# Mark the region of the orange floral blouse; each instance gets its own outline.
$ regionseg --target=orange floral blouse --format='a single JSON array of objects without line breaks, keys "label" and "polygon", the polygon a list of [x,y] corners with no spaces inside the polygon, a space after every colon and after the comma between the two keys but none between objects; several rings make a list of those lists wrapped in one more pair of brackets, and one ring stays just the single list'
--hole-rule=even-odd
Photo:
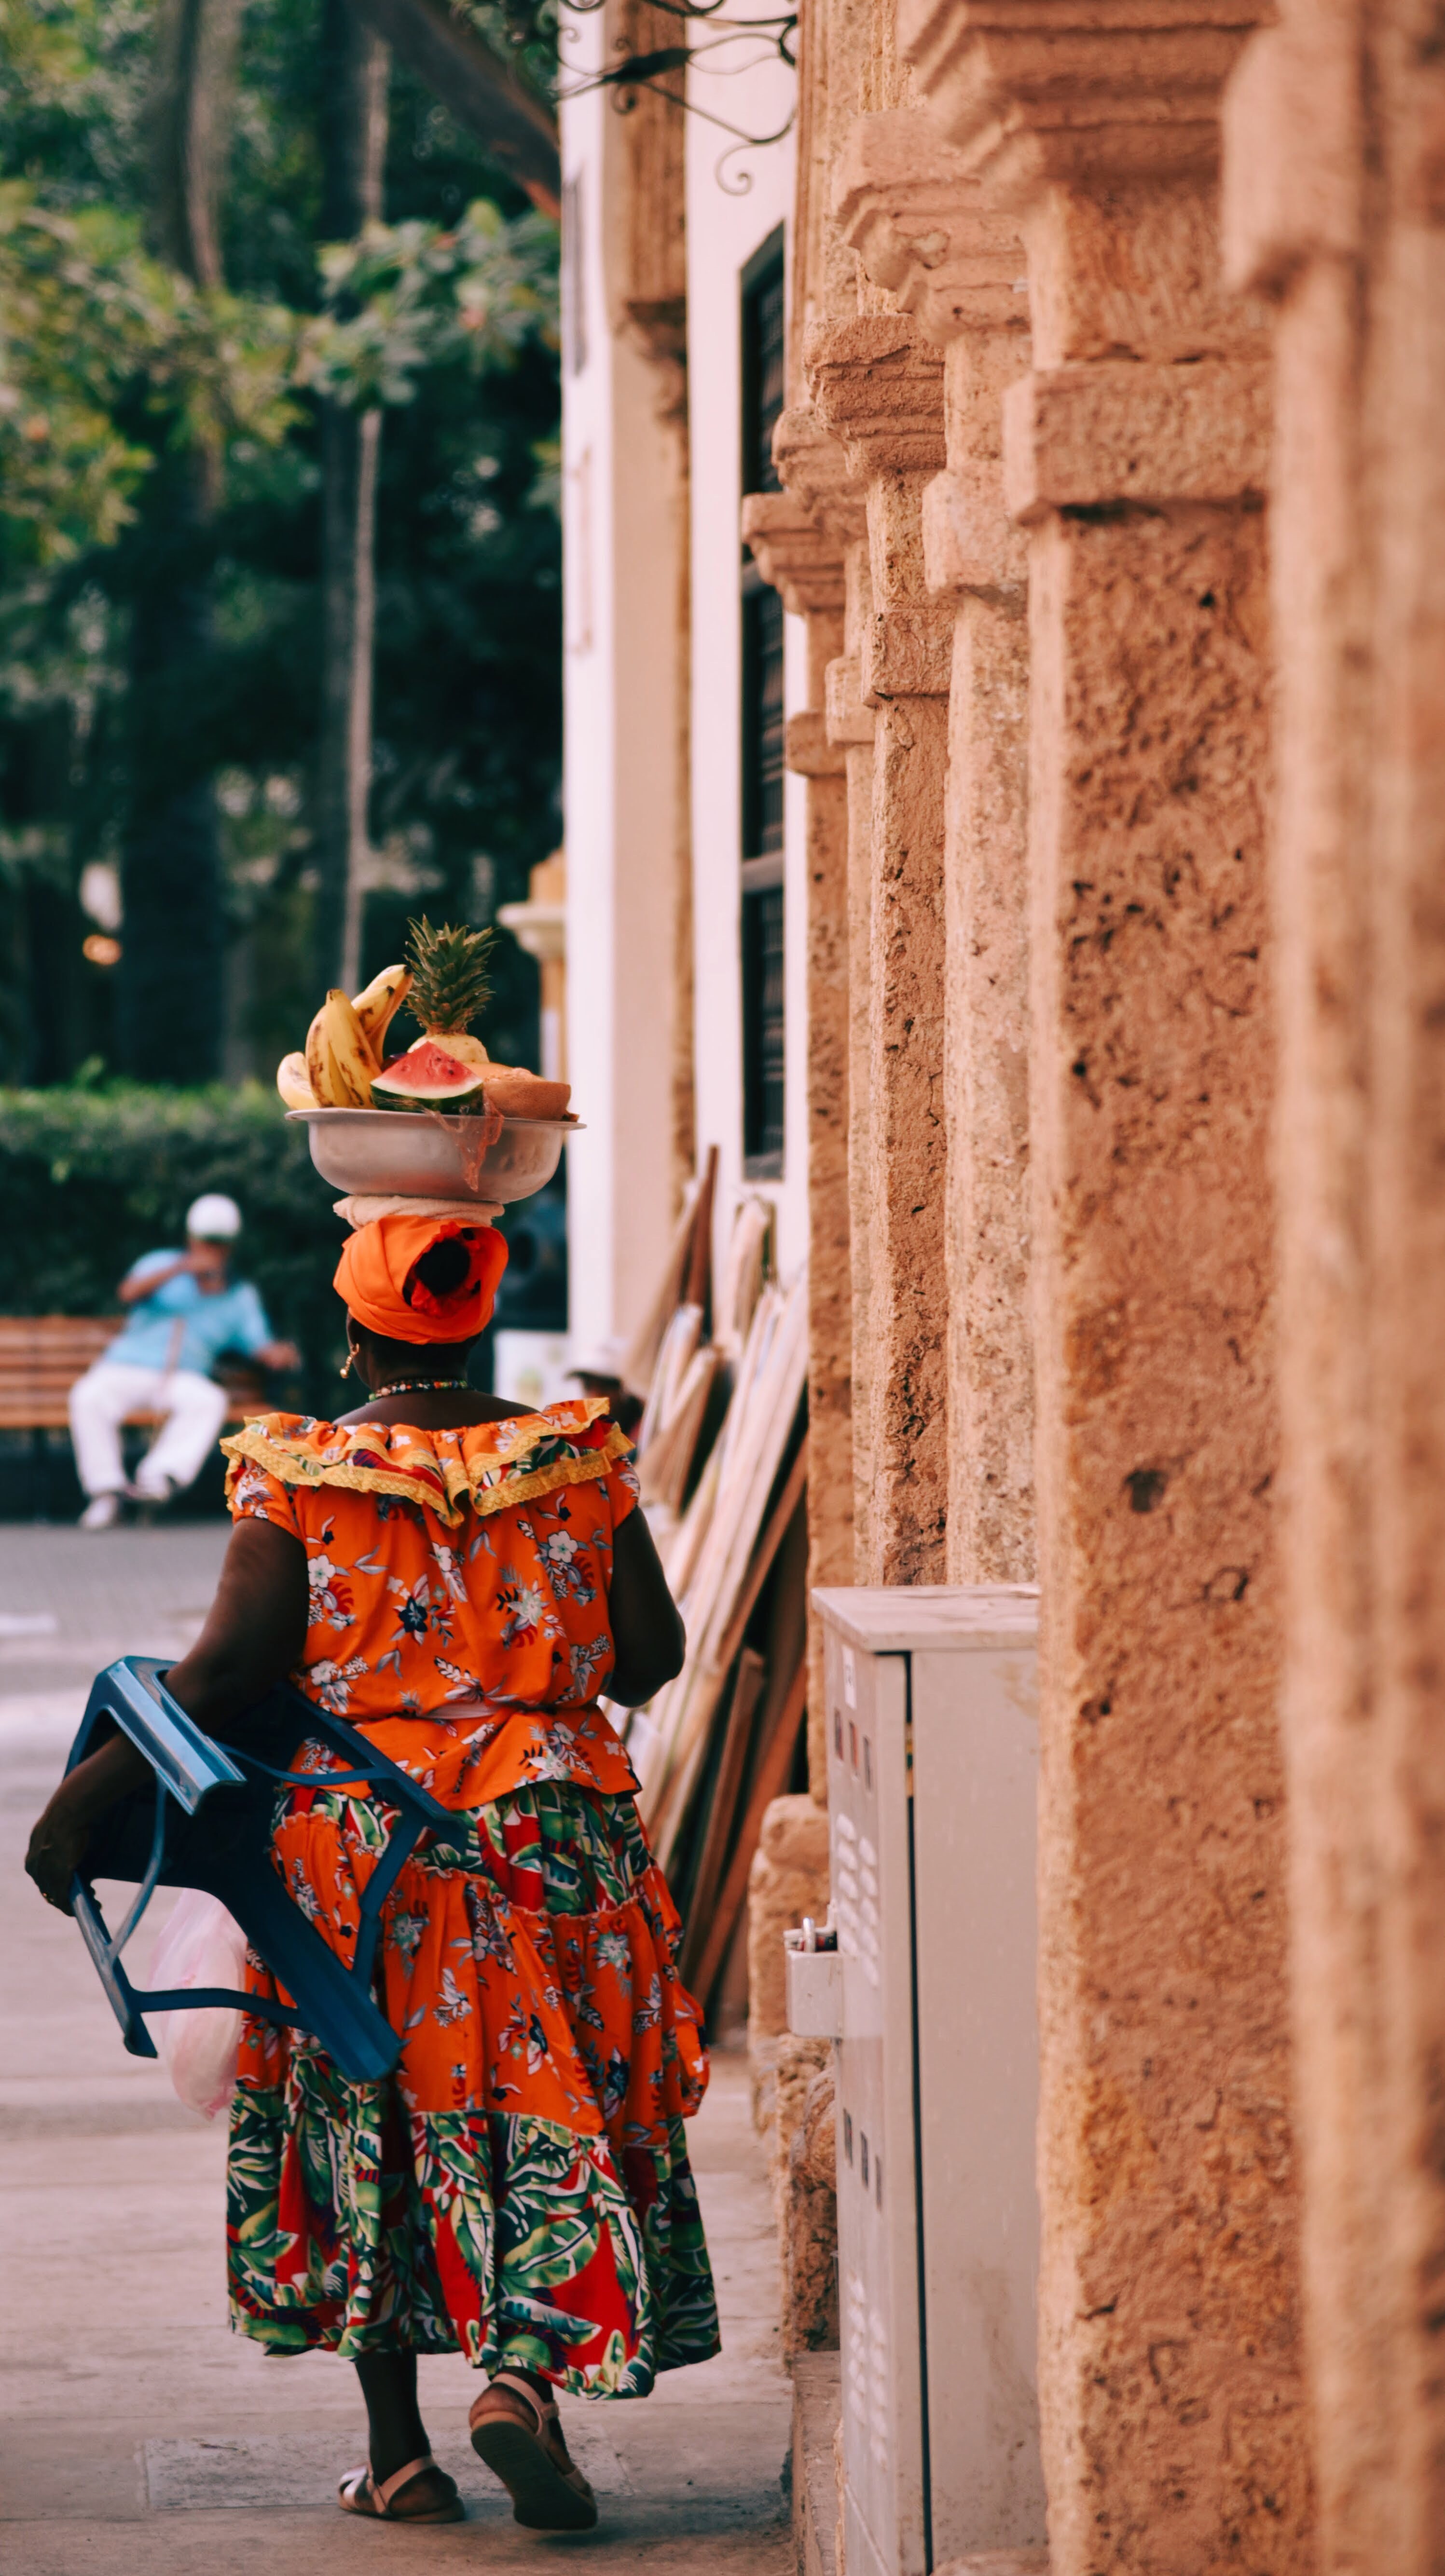
[{"label": "orange floral blouse", "polygon": [[319,1705],[359,1726],[448,1806],[473,1808],[536,1780],[565,1780],[608,1795],[635,1791],[637,1782],[618,1738],[595,1704],[615,1662],[606,1615],[614,1532],[637,1503],[626,1435],[605,1419],[605,1401],[591,1397],[493,1423],[436,1431],[379,1423],[346,1426],[281,1414],[258,1418],[221,1444],[230,1459],[226,1493],[234,1517],[261,1516],[300,1539],[307,1552],[311,1618],[295,1684]]},{"label": "orange floral blouse", "polygon": [[[638,1498],[625,1437],[593,1398],[494,1423],[447,1431],[264,1416],[225,1441],[232,1515],[265,1517],[305,1545],[310,1585],[310,1625],[294,1681],[312,1701],[344,1717],[468,1825],[449,1847],[430,1837],[403,1866],[385,1907],[380,1969],[384,2009],[404,2041],[396,2082],[413,2117],[503,2110],[609,2139],[618,2155],[644,2146],[671,2153],[669,2122],[696,2109],[708,2076],[697,2007],[677,1978],[678,1917],[631,1800],[638,1785],[619,1739],[595,1702],[615,1662],[607,1614],[614,1534]],[[317,1785],[289,1790],[274,1835],[277,1862],[296,1900],[342,1958],[354,1950],[357,1901],[385,1845],[371,1796],[326,1794],[326,1773],[341,1761],[316,1742],[293,1757]],[[593,1900],[568,1913],[550,1907],[536,1800],[517,1797],[550,1782],[625,1802],[626,1814],[574,1816],[564,1862]],[[273,2098],[297,2043],[256,2019],[242,2041],[241,2083]],[[471,2322],[457,2331],[474,2342],[476,2287],[439,2240],[436,2259]],[[275,1992],[266,1970],[250,1966],[251,1991]],[[285,2183],[280,2206],[295,2213],[300,2184]],[[305,2230],[287,2263],[309,2264]]]}]

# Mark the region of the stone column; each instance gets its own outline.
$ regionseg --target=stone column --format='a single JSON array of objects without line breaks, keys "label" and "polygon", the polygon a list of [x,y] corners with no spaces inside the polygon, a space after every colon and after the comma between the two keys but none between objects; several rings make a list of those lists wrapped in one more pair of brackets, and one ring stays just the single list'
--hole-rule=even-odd
[{"label": "stone column", "polygon": [[[831,1032],[841,1004],[843,1061],[834,1097],[843,1119],[843,1162],[848,1198],[848,1286],[829,1318],[837,1369],[848,1373],[852,1429],[851,1560],[834,1579],[853,1579],[868,1566],[872,1487],[867,1450],[869,1359],[867,1335],[857,1327],[870,1252],[861,1145],[868,1105],[863,1053],[869,990],[866,912],[859,918],[871,866],[872,711],[858,704],[856,688],[840,698],[839,681],[849,660],[866,545],[865,510],[841,448],[812,407],[803,351],[811,327],[854,317],[858,304],[857,266],[831,215],[831,175],[842,133],[861,103],[871,72],[874,19],[872,0],[811,0],[799,21],[797,167],[789,330],[789,403],[775,431],[774,454],[779,476],[801,519],[831,545],[842,572],[845,622],[810,701],[822,724],[794,730],[788,757],[813,775],[822,761],[837,758],[826,809],[836,832],[841,807],[847,847],[833,846],[828,909],[839,946],[819,961],[818,1009]],[[815,1068],[821,1082],[836,1079],[832,1036]],[[814,1660],[810,1710],[822,1704],[820,1663]]]},{"label": "stone column", "polygon": [[808,403],[784,411],[775,430],[774,452],[780,478],[807,522],[835,542],[843,566],[844,598],[842,649],[824,668],[823,735],[844,761],[846,837],[842,924],[846,953],[845,1110],[849,1248],[849,1289],[839,1348],[848,1354],[852,1432],[852,1580],[868,1580],[874,1490],[870,1451],[872,1356],[866,1322],[871,1251],[868,1150],[870,1099],[868,1056],[874,714],[858,695],[859,637],[871,604],[866,516],[861,493],[842,450]]},{"label": "stone column", "polygon": [[1269,1135],[1274,1053],[1263,841],[1268,671],[1264,493],[1268,415],[1258,320],[1222,292],[1214,211],[1217,102],[1239,35],[1178,8],[1104,0],[1064,26],[1051,0],[903,0],[904,38],[920,89],[995,206],[1016,213],[1028,245],[1034,370],[1005,396],[1005,496],[1030,535],[1032,1133],[1041,1643],[1041,2171],[1040,2394],[1054,2576],[1128,2567],[1185,2576],[1237,2566],[1281,2576],[1313,2565],[1312,2504],[1301,2396],[1297,2235],[1286,2013],[1283,1780],[1275,1716],[1280,1637],[1271,1495],[1277,1465]]},{"label": "stone column", "polygon": [[981,207],[979,185],[929,116],[899,111],[855,120],[835,178],[838,223],[872,283],[892,293],[928,342],[943,349],[946,469],[923,489],[923,569],[929,595],[954,615],[945,806],[943,1080],[946,1143],[945,1244],[949,1288],[947,1578],[957,1582],[1028,1581],[1034,1574],[1032,1340],[1028,1276],[1027,541],[1003,511],[1001,448],[1003,392],[1029,364],[1026,263],[1016,224]]},{"label": "stone column", "polygon": [[[867,1267],[862,1300],[855,1270],[855,1343],[866,1337],[870,1375],[860,1388],[855,1372],[855,1457],[871,1498],[858,1577],[871,1582],[916,1583],[942,1579],[947,1510],[947,1280],[944,1231],[945,1143],[943,1100],[943,812],[952,621],[928,597],[923,571],[922,492],[943,461],[941,360],[904,317],[860,316],[854,321],[814,326],[805,340],[805,363],[818,419],[840,444],[850,474],[866,493],[867,555],[849,567],[849,642],[857,642],[857,697],[875,716],[868,885],[868,1022],[861,1058],[869,1111],[866,1140],[854,1139],[863,1186],[853,1194],[854,1240],[866,1222]],[[834,701],[844,730],[850,719],[846,674]]]},{"label": "stone column", "polygon": [[1440,183],[1445,77],[1438,41],[1404,8],[1321,8],[1284,0],[1276,24],[1252,41],[1226,99],[1225,247],[1235,283],[1276,299],[1271,527],[1278,689],[1274,864],[1280,1000],[1281,1397],[1288,1576],[1282,1709],[1290,1785],[1295,2029],[1312,2412],[1325,2576],[1436,2576],[1445,2561],[1445,2377],[1440,2366],[1445,2220],[1441,2111],[1445,2057],[1445,1877],[1441,1868],[1445,1376],[1438,1357],[1445,1260],[1440,1173],[1445,1147],[1445,914],[1445,600],[1438,571],[1445,549],[1445,196]]},{"label": "stone column", "polygon": [[[784,493],[752,499],[744,526],[764,574],[808,621],[809,704],[788,723],[787,762],[808,779],[808,955],[810,1211],[810,1401],[809,1572],[813,1582],[848,1582],[855,1571],[853,1270],[864,1249],[851,1216],[853,1033],[861,959],[851,931],[849,890],[857,812],[852,772],[861,754],[844,749],[828,720],[829,675],[845,654],[846,561],[859,552],[864,522],[840,451],[813,416],[802,379],[801,346],[805,321],[856,304],[851,257],[838,243],[828,218],[826,185],[836,125],[856,101],[868,24],[861,0],[811,0],[799,28],[799,128],[788,373],[790,404],[777,425],[773,449]],[[757,2116],[767,2137],[777,2199],[784,2294],[783,2346],[790,2355],[837,2342],[836,2225],[830,2140],[831,2072],[822,2043],[758,2029],[749,2020]],[[777,1972],[781,1925],[827,1904],[825,1705],[820,1634],[809,1618],[809,1776],[814,1804],[785,1798],[770,1808],[750,1890],[751,1939],[774,1946],[753,1990],[763,2000]],[[813,1895],[799,1903],[805,1873],[812,1872]]]},{"label": "stone column", "polygon": [[[824,710],[825,672],[843,642],[844,573],[842,544],[788,493],[751,495],[743,504],[743,534],[765,579],[779,591],[786,610],[807,620],[810,707],[788,719],[787,766],[807,779],[808,1148],[809,1152],[809,1587],[849,1582],[853,1571],[853,1492],[848,1165],[847,791],[844,753],[828,740]],[[821,1631],[809,1612],[809,1780],[819,1803],[826,1803],[827,1760]]]}]

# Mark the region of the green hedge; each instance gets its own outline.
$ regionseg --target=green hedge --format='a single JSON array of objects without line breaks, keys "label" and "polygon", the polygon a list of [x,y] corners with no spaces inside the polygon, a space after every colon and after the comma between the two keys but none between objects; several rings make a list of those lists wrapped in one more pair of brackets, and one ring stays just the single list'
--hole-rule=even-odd
[{"label": "green hedge", "polygon": [[185,1208],[205,1189],[234,1195],[246,1219],[236,1269],[257,1284],[275,1332],[298,1342],[305,1355],[304,1401],[327,1412],[336,1401],[336,1370],[344,1353],[342,1310],[330,1284],[345,1232],[334,1212],[334,1190],[313,1170],[304,1129],[287,1124],[274,1094],[253,1083],[188,1091],[121,1085],[0,1091],[0,1313],[114,1313],[116,1284],[138,1254],[183,1241]]}]

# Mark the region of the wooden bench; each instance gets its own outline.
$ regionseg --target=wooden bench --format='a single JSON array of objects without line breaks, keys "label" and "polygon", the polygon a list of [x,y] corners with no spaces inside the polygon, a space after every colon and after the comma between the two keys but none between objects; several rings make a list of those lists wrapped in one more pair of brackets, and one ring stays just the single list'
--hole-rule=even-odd
[{"label": "wooden bench", "polygon": [[[26,1430],[36,1433],[68,1427],[68,1396],[70,1388],[116,1339],[121,1324],[115,1318],[48,1316],[0,1317],[0,1430]],[[227,1421],[243,1421],[272,1408],[259,1380],[228,1373],[223,1381],[231,1391]],[[140,1409],[126,1416],[127,1423],[152,1426],[163,1418],[159,1411]]]}]

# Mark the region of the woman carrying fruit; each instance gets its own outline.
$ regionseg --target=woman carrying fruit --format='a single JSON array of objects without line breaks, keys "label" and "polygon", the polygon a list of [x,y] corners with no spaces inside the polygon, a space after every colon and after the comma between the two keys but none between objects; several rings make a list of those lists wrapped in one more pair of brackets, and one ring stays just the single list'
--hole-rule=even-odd
[{"label": "woman carrying fruit", "polygon": [[[224,1724],[288,1674],[320,1705],[342,1713],[454,1814],[455,1831],[414,1851],[384,1908],[378,1996],[403,2045],[395,2076],[352,2086],[304,2033],[246,2022],[228,2152],[229,2278],[233,2323],[273,2352],[327,2348],[355,2361],[370,2421],[369,2463],[343,2480],[338,2501],[352,2514],[426,2525],[463,2518],[455,2483],[433,2462],[417,2405],[416,2355],[461,2349],[489,2382],[470,2410],[471,2441],[512,2493],[517,2520],[537,2529],[589,2529],[597,2508],[562,2439],[554,2393],[643,2396],[658,2374],[718,2350],[713,2288],[682,2127],[707,2082],[696,2008],[676,1977],[677,1918],[634,1807],[635,1779],[597,1696],[637,1705],[680,1668],[683,1632],[641,1512],[624,1439],[595,1398],[521,1416],[466,1387],[467,1355],[489,1316],[507,1247],[490,1226],[386,1215],[351,1236],[335,1277],[367,1403],[333,1423],[272,1414],[227,1441],[233,1538],[202,1637],[169,1677],[173,1693],[201,1724]],[[326,1788],[337,1759],[313,1742],[294,1761],[315,1783],[279,1796],[275,1855],[299,1904],[344,1956],[358,1896],[385,1846],[388,1814],[368,1790]],[[51,1901],[63,1905],[93,1819],[146,1772],[120,1738],[69,1775],[36,1828],[27,1865]],[[273,1991],[253,1961],[250,1991]]]}]

